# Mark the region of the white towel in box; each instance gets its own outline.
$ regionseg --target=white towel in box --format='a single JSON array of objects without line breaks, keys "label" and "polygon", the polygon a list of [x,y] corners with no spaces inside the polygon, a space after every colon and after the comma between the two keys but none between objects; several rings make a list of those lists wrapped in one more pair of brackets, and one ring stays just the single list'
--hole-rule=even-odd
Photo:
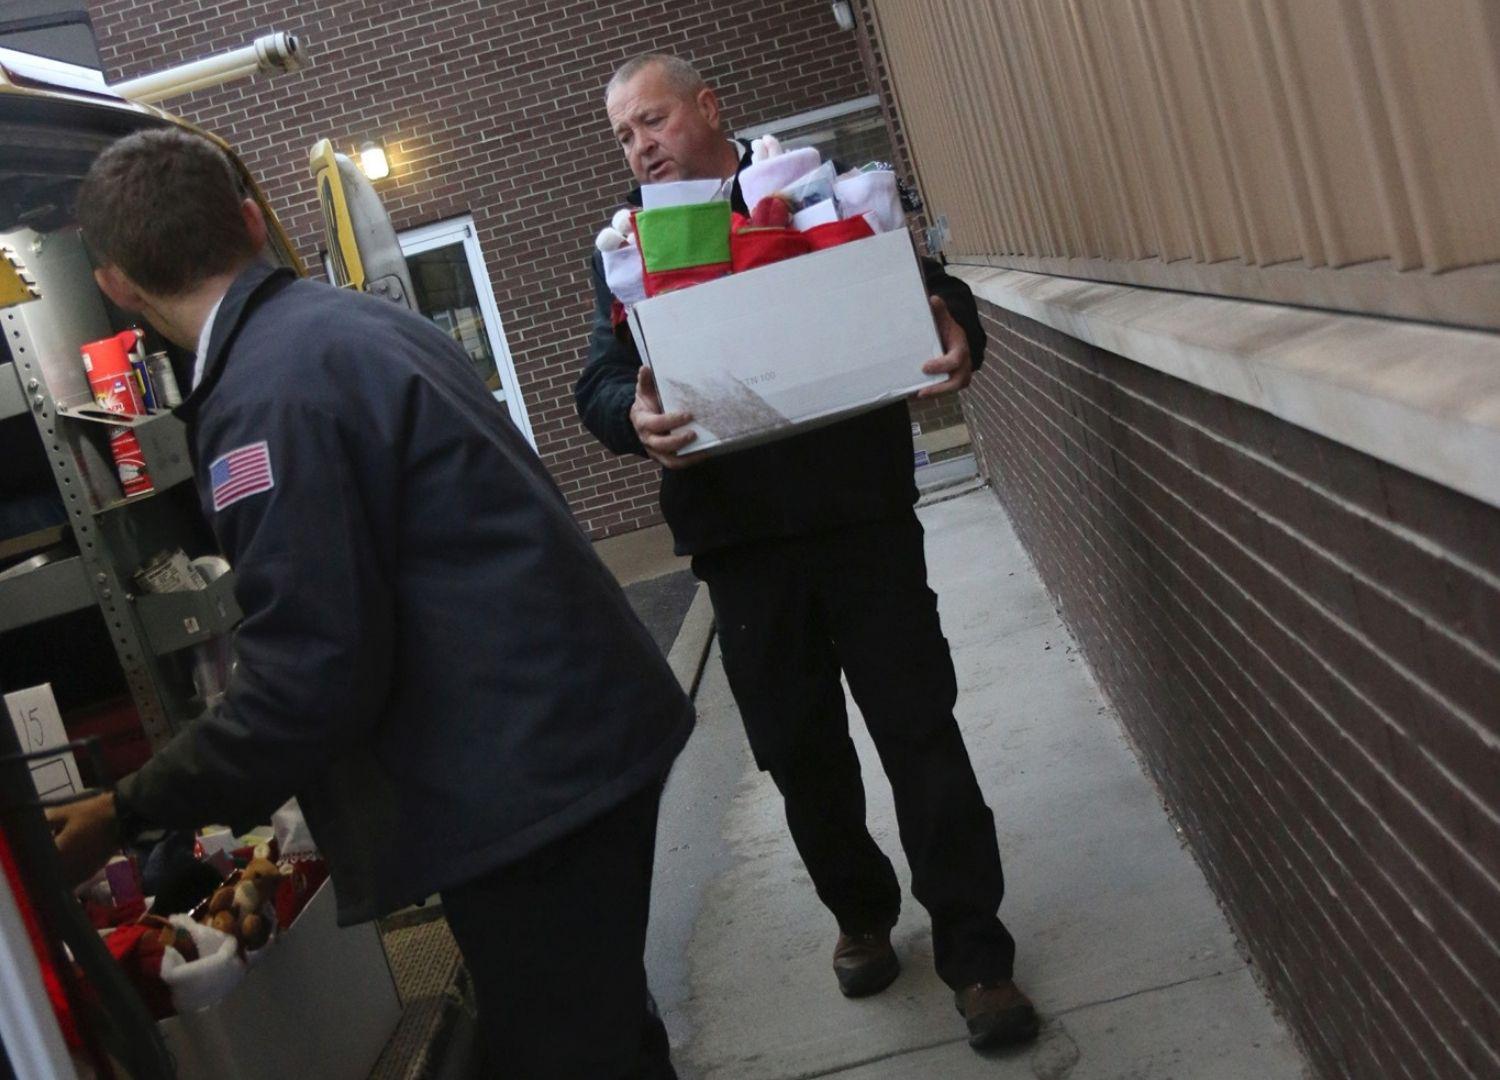
[{"label": "white towel in box", "polygon": [[840,210],[833,200],[825,200],[801,210],[792,217],[792,226],[799,231],[805,231],[816,226],[840,220]]},{"label": "white towel in box", "polygon": [[606,281],[611,293],[628,308],[645,299],[643,276],[644,271],[640,252],[633,244],[615,250],[601,253]]},{"label": "white towel in box", "polygon": [[765,197],[776,193],[815,169],[821,164],[821,158],[816,148],[806,147],[790,151],[780,156],[747,166],[739,175],[740,188],[748,210],[752,212],[757,204]]},{"label": "white towel in box", "polygon": [[247,966],[238,958],[238,943],[234,937],[194,921],[186,916],[171,916],[169,922],[188,931],[198,949],[199,959],[188,962],[174,947],[165,948],[159,974],[169,988],[173,1003],[180,1013],[207,1007],[227,997],[245,976]]},{"label": "white towel in box", "polygon": [[879,170],[848,174],[835,181],[835,193],[844,217],[865,216],[877,233],[896,231],[905,226],[905,216],[902,208],[895,173],[888,171]]}]

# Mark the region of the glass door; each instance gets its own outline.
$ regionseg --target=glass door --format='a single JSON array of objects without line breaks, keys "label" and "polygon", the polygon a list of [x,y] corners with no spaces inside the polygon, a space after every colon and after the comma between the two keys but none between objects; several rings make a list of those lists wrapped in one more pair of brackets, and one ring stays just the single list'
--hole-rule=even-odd
[{"label": "glass door", "polygon": [[516,426],[535,448],[535,441],[516,380],[515,372],[472,218],[466,216],[399,233],[400,244],[411,277],[417,309],[452,336],[465,349],[476,370],[497,399],[505,403]]}]

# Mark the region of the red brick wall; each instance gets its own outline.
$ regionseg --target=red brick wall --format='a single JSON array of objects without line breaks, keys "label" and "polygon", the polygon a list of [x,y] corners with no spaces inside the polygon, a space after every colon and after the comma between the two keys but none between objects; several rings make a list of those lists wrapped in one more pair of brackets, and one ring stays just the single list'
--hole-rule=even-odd
[{"label": "red brick wall", "polygon": [[983,467],[1279,1004],[1327,1077],[1438,1077],[1500,1076],[1500,511],[1320,437],[989,305],[983,305],[993,340],[967,404]]},{"label": "red brick wall", "polygon": [[172,111],[229,140],[257,177],[310,268],[317,266],[322,226],[305,160],[311,144],[325,135],[345,149],[372,134],[386,138],[394,174],[377,185],[398,230],[470,212],[474,216],[539,452],[587,529],[599,537],[657,521],[655,468],[605,453],[576,419],[572,398],[592,304],[583,270],[591,239],[628,186],[628,172],[607,131],[601,89],[618,63],[644,50],[674,51],[693,61],[720,90],[729,125],[735,129],[869,94],[855,34],[838,32],[826,4],[804,0],[718,0],[711,4],[537,0],[433,2],[396,5],[360,0],[224,3],[195,0],[91,0],[90,9],[107,78],[113,80],[249,43],[261,31],[283,29],[302,34],[312,64],[303,72],[248,81],[170,101]]},{"label": "red brick wall", "polygon": [[946,394],[938,397],[911,402],[910,409],[913,422],[919,425],[923,433],[929,434],[965,422],[962,404],[963,394]]}]

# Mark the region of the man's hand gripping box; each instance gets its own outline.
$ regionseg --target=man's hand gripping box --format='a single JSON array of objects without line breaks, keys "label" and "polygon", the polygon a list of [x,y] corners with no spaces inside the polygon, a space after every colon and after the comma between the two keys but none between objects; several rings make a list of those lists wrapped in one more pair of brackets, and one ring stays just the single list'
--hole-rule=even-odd
[{"label": "man's hand gripping box", "polygon": [[924,375],[921,365],[943,353],[909,233],[900,229],[650,298],[635,305],[628,320],[642,359],[652,369],[666,412],[690,412],[697,437],[682,453],[720,453],[782,438],[902,399],[944,377]]}]

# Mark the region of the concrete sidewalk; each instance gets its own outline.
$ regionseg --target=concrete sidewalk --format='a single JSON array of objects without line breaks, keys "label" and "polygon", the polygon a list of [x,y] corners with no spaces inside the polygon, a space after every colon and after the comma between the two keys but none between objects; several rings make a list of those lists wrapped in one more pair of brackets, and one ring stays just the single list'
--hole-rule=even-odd
[{"label": "concrete sidewalk", "polygon": [[[871,1000],[847,1001],[839,996],[828,964],[836,927],[818,901],[791,844],[774,787],[752,766],[717,654],[710,658],[698,696],[701,724],[674,772],[663,806],[648,964],[685,1080],[1028,1077],[1044,1080],[1274,1080],[1305,1076],[1302,1059],[1260,991],[1200,874],[1127,746],[991,492],[982,489],[923,509],[930,572],[959,674],[957,713],[998,828],[1009,888],[1001,914],[1019,941],[1017,980],[1035,999],[1046,1025],[1036,1045],[986,1059],[970,1051],[950,994],[933,973],[926,915],[908,894],[895,938],[905,969],[893,987]],[[886,782],[851,701],[850,710],[864,766],[872,831],[907,883]]]}]

